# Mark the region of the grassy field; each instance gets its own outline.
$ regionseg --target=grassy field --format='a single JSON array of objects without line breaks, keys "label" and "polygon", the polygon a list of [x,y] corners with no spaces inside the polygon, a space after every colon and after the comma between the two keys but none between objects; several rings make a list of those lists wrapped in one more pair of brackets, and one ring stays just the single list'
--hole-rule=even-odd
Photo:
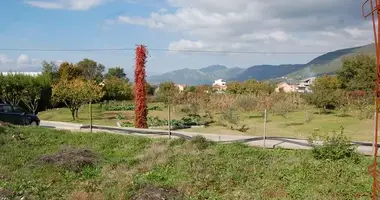
[{"label": "grassy field", "polygon": [[[358,141],[372,141],[373,135],[373,120],[368,119],[360,120],[356,117],[350,115],[343,117],[339,116],[339,113],[319,114],[317,109],[310,107],[304,110],[290,113],[285,117],[268,114],[267,133],[268,136],[280,136],[307,139],[313,131],[319,131],[323,133],[335,131],[339,131],[342,126],[344,129],[344,133],[352,139]],[[236,113],[239,117],[239,124],[248,126],[249,130],[245,132],[240,132],[214,123],[210,126],[205,128],[199,128],[185,129],[182,131],[187,131],[204,133],[225,134],[242,134],[258,136],[262,136],[264,131],[263,118],[256,113]],[[101,125],[116,126],[117,121],[128,120],[133,122],[134,111],[103,111],[100,106],[97,104],[93,106],[93,114],[94,124]],[[69,110],[65,108],[61,108],[42,112],[38,114],[41,120],[45,120],[71,122],[89,124],[89,114],[87,106],[81,110],[78,120],[72,121]],[[155,110],[149,112],[149,116],[155,117],[156,116],[162,119],[167,119],[168,113],[164,107],[162,111]],[[171,115],[171,119],[179,119],[187,114],[177,111],[173,111]],[[124,116],[126,119],[119,120],[117,116]],[[220,116],[214,116],[216,122]],[[307,118],[311,120],[308,123]],[[155,105],[159,104],[151,104],[150,106]]]},{"label": "grassy field", "polygon": [[0,198],[6,196],[17,199],[24,196],[28,199],[132,199],[140,200],[177,199],[324,199],[368,199],[371,191],[371,179],[366,170],[371,158],[361,157],[358,163],[351,159],[336,161],[323,161],[314,159],[309,151],[290,151],[278,149],[274,150],[258,149],[239,144],[220,145],[211,143],[199,138],[190,141],[176,140],[169,141],[102,133],[76,133],[40,128],[8,128],[0,127]]}]

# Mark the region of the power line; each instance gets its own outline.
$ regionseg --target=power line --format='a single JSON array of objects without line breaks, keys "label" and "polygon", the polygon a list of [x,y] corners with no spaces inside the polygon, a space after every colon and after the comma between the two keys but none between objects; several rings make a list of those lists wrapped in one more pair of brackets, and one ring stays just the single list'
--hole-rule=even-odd
[{"label": "power line", "polygon": [[[150,48],[147,50],[151,51],[170,52],[196,53],[205,53],[228,54],[261,54],[284,55],[315,55],[324,54],[327,52],[287,52],[265,51],[228,51],[206,50],[202,50],[180,49],[174,49],[154,48]],[[73,49],[75,48],[69,49],[53,49],[31,48],[0,48],[0,51],[13,51],[36,52],[89,52],[112,51],[135,51],[135,48],[81,48]]]}]

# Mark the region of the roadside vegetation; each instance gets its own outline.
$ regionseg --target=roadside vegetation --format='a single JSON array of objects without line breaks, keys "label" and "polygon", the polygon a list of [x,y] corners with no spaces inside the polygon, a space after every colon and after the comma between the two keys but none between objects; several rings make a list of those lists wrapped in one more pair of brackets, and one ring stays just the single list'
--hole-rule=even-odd
[{"label": "roadside vegetation", "polygon": [[[148,200],[165,199],[369,199],[371,192],[371,178],[366,171],[371,159],[354,153],[339,157],[329,157],[336,152],[351,152],[345,142],[341,142],[338,148],[332,149],[332,145],[315,151],[292,151],[277,149],[272,150],[248,147],[242,144],[216,144],[198,136],[188,141],[181,139],[154,139],[105,133],[78,133],[31,127],[14,127],[2,124],[0,131],[0,198],[18,199],[23,197],[27,199],[140,199]],[[328,144],[334,143],[338,137],[333,137]]]}]

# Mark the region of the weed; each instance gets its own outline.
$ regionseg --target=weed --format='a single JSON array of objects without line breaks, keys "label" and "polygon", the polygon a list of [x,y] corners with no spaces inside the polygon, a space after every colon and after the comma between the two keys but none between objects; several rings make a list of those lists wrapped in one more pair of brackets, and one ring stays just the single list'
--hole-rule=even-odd
[{"label": "weed", "polygon": [[215,143],[213,142],[208,140],[204,137],[199,135],[194,137],[190,140],[190,143],[195,145],[199,150],[203,150],[207,148],[211,145]]},{"label": "weed", "polygon": [[10,199],[12,197],[14,197],[15,193],[15,192],[9,189],[4,189],[6,188],[2,189],[0,187],[0,198],[1,200],[5,199],[3,200]]},{"label": "weed", "polygon": [[125,120],[127,118],[125,116],[118,114],[116,118],[118,120]]},{"label": "weed", "polygon": [[178,138],[170,141],[170,146],[178,146],[183,145],[186,141],[186,139],[182,138]]},{"label": "weed", "polygon": [[306,110],[305,115],[304,123],[310,123],[313,119],[313,113],[312,113],[308,111],[307,112]]},{"label": "weed", "polygon": [[[312,136],[309,139],[309,144],[311,144],[313,148],[312,151],[313,155],[316,159],[331,160],[337,160],[344,159],[348,158],[353,160],[358,161],[359,155],[356,150],[356,146],[352,144],[351,140],[346,136],[344,134],[344,130],[342,127],[340,133],[333,132],[332,135],[324,134],[326,135],[319,135],[318,132],[314,132]],[[322,145],[314,143],[319,136],[322,140]]]},{"label": "weed", "polygon": [[222,112],[220,119],[222,124],[226,124],[224,123],[223,122],[225,121],[232,125],[238,125],[239,119],[240,119],[238,115],[235,113],[235,109],[231,108],[227,109],[227,110]]}]

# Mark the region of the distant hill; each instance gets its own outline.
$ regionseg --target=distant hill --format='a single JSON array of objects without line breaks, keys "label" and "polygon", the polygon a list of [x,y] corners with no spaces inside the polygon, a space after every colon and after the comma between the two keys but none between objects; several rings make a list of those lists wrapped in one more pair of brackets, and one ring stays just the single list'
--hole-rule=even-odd
[{"label": "distant hill", "polygon": [[232,77],[236,76],[245,70],[241,68],[228,68],[222,65],[213,65],[204,68],[198,69],[190,69],[186,68],[165,73],[161,75],[157,75],[148,77],[148,82],[153,84],[157,84],[168,81],[172,81],[179,84],[197,85],[204,84],[212,84],[215,79],[224,79],[228,80]]},{"label": "distant hill", "polygon": [[256,65],[246,69],[240,68],[229,68],[223,65],[214,65],[199,69],[185,69],[177,70],[159,75],[151,76],[147,78],[150,83],[156,84],[167,81],[172,81],[179,84],[199,85],[200,84],[211,84],[216,79],[224,79],[228,81],[236,80],[237,81],[244,81],[248,79],[265,80],[277,81],[284,77],[288,79],[297,79],[325,74],[334,74],[342,67],[342,58],[360,53],[366,53],[375,54],[375,47],[373,43],[368,45],[350,48],[329,52],[318,57],[305,64],[292,64],[270,65]]},{"label": "distant hill", "polygon": [[301,69],[305,67],[305,64],[284,64],[282,65],[259,65],[250,67],[247,69],[242,73],[233,78],[231,80],[244,81],[248,79],[255,79],[260,81],[274,78],[281,77],[288,74]]},{"label": "distant hill", "polygon": [[341,68],[342,64],[342,58],[349,56],[352,56],[356,54],[362,53],[371,54],[375,54],[375,47],[373,43],[368,45],[362,46],[344,49],[339,50],[327,53],[318,57],[307,63],[305,67],[301,69],[286,75],[289,78],[300,78],[304,77],[317,76],[323,74],[333,74]]}]

